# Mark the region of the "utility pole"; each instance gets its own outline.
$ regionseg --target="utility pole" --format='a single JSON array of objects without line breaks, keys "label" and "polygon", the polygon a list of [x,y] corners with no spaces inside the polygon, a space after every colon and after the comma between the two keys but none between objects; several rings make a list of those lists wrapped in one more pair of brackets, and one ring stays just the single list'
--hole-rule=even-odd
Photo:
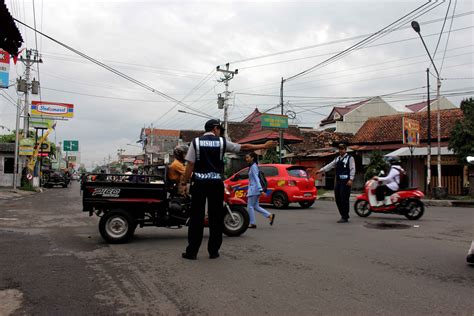
[{"label": "utility pole", "polygon": [[[36,81],[30,82],[30,76],[31,66],[36,63],[42,63],[37,50],[27,49],[26,52],[26,59],[21,56],[19,60],[25,64],[25,79],[19,78],[17,81],[17,92],[24,92],[24,102],[23,115],[24,119],[23,132],[23,137],[26,138],[28,137],[29,124],[28,120],[29,104],[29,92],[31,89],[34,95],[38,93],[37,89],[40,84]],[[19,96],[17,103],[15,146],[14,172],[13,179],[13,189],[16,189],[18,186],[18,172],[20,168],[19,163],[19,131],[21,116],[22,109],[21,108],[21,99]]]},{"label": "utility pole", "polygon": [[24,97],[25,102],[24,107],[24,125],[23,133],[25,138],[29,137],[28,136],[29,124],[29,92],[32,88],[32,83],[30,79],[31,66],[37,63],[42,63],[42,61],[37,50],[31,49],[26,49],[26,58],[20,57],[19,59],[26,67],[25,71],[26,89]]},{"label": "utility pole", "polygon": [[219,73],[220,72],[224,73],[224,77],[217,81],[220,82],[224,82],[225,84],[225,95],[223,99],[222,98],[220,94],[219,93],[218,100],[218,107],[220,110],[223,106],[224,112],[224,125],[225,131],[224,136],[227,140],[228,138],[228,103],[230,92],[228,91],[229,81],[233,79],[234,75],[238,74],[238,68],[233,71],[229,70],[229,63],[226,64],[226,69],[220,69],[220,66],[217,66],[216,69]]},{"label": "utility pole", "polygon": [[429,68],[426,69],[427,77],[427,184],[426,191],[431,195],[429,191],[429,189],[431,181],[431,121],[430,100],[430,93],[429,72]]},{"label": "utility pole", "polygon": [[[279,133],[279,162],[281,165],[282,161],[282,152],[284,143],[283,142],[283,129],[280,128]],[[281,115],[284,115],[283,93],[283,86],[285,81],[282,76],[281,80],[280,95],[280,101]]]}]

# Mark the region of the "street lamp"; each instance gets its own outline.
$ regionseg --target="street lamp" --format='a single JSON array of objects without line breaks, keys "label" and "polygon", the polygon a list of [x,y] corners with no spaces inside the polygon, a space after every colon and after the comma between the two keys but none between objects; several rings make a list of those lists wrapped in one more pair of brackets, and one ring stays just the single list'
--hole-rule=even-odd
[{"label": "street lamp", "polygon": [[[434,68],[437,76],[437,136],[438,144],[437,161],[438,181],[438,185],[434,191],[434,196],[438,198],[447,196],[447,192],[446,188],[443,188],[441,184],[441,179],[442,175],[441,170],[441,162],[440,131],[440,108],[439,103],[441,82],[440,75],[431,55],[420,32],[421,30],[419,23],[416,21],[412,21],[411,25],[414,30],[419,36]],[[427,156],[428,172],[428,186],[431,179],[431,163],[430,159],[431,149],[431,127],[430,106],[429,93],[428,96],[427,104],[428,124],[428,152]]]}]

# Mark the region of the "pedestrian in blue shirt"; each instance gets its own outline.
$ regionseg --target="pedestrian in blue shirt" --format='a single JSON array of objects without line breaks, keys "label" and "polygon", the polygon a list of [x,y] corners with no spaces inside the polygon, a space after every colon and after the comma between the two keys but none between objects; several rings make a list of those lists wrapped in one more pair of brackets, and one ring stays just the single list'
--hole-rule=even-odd
[{"label": "pedestrian in blue shirt", "polygon": [[250,219],[250,223],[249,228],[257,228],[256,223],[254,210],[260,213],[265,217],[269,219],[272,226],[275,218],[275,214],[270,213],[259,205],[259,198],[262,193],[264,193],[259,178],[258,157],[255,152],[251,152],[245,155],[245,159],[249,166],[249,173],[248,171],[249,180],[247,196],[248,202],[248,211]]}]

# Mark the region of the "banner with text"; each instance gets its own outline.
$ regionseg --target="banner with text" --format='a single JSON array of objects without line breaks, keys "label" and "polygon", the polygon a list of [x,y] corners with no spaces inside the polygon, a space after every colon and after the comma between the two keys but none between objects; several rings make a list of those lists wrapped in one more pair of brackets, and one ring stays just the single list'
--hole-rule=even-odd
[{"label": "banner with text", "polygon": [[0,88],[8,88],[9,84],[9,76],[10,58],[10,54],[4,50],[0,49]]},{"label": "banner with text", "polygon": [[74,113],[74,104],[61,103],[41,101],[32,101],[31,106],[31,112],[32,116],[53,117],[72,118]]}]

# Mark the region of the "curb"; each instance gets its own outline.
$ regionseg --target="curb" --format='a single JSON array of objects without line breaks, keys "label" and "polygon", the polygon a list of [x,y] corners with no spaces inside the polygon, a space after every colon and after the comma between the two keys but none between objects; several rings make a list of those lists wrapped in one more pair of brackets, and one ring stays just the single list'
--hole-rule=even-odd
[{"label": "curb", "polygon": [[[425,205],[426,206],[447,207],[467,207],[474,206],[474,200],[467,200],[463,201],[453,200],[422,200]],[[316,199],[318,200],[327,201],[335,201],[335,198],[332,196],[320,196]],[[350,201],[353,202],[357,199],[354,199],[356,198],[351,196]]]}]

